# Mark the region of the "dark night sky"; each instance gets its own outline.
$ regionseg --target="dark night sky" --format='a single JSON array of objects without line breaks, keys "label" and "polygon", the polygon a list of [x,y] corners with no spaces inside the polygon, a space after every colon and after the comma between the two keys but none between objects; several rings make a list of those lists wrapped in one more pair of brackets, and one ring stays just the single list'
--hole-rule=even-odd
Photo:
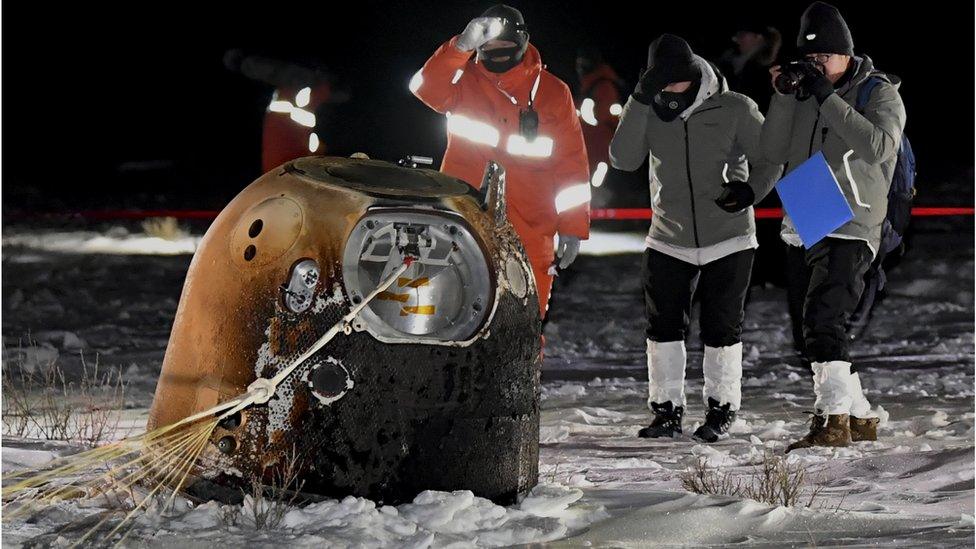
[{"label": "dark night sky", "polygon": [[[4,6],[4,205],[39,207],[106,204],[219,207],[259,174],[260,124],[271,90],[225,70],[221,61],[224,50],[234,47],[282,57],[320,59],[353,91],[349,140],[374,157],[392,159],[412,152],[439,157],[444,145],[443,120],[410,95],[406,83],[433,50],[491,2],[356,2],[356,9],[335,10],[335,2],[250,4],[164,2],[136,9],[79,2],[56,8],[42,2]],[[968,3],[930,2],[928,10],[894,1],[836,1],[851,27],[857,51],[872,56],[877,67],[902,77],[909,119],[908,131],[920,161],[920,183],[951,179],[970,186],[973,162],[973,13]],[[800,14],[808,2],[575,2],[537,1],[513,3],[524,12],[532,37],[550,70],[565,80],[574,79],[573,62],[578,44],[597,43],[620,74],[632,82],[645,61],[647,44],[662,31],[685,36],[697,53],[714,58],[727,47],[737,19],[752,14],[781,29],[787,47],[794,42]],[[136,176],[117,170],[121,164],[135,161],[168,161],[174,167]]]}]

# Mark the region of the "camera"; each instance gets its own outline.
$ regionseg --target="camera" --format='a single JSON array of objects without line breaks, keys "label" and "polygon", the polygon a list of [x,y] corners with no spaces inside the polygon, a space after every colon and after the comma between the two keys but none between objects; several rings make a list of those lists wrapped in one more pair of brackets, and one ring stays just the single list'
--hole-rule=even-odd
[{"label": "camera", "polygon": [[818,65],[812,61],[804,60],[787,62],[781,66],[780,73],[776,78],[774,82],[774,86],[779,93],[786,95],[795,94],[802,99],[801,95],[803,91],[801,87],[803,81],[806,77],[809,69],[820,70]]}]

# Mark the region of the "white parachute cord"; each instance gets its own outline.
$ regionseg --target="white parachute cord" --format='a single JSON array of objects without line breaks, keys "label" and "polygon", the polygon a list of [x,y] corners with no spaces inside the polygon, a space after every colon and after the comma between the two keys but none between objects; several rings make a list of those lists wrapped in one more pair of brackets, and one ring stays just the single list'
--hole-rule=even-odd
[{"label": "white parachute cord", "polygon": [[296,368],[326,345],[339,333],[345,331],[347,327],[369,303],[382,292],[387,290],[413,263],[414,258],[408,256],[402,265],[388,277],[380,282],[377,287],[358,304],[356,305],[300,356],[270,379],[266,378],[259,378],[250,384],[246,393],[208,409],[189,416],[164,428],[168,430],[220,413],[218,420],[228,417],[253,404],[261,404],[267,402],[274,394],[279,384],[293,372]]},{"label": "white parachute cord", "polygon": [[[238,401],[236,405],[232,404],[229,410],[225,403],[218,407],[228,410],[221,414],[220,419],[227,417],[253,404],[262,404],[268,401],[274,395],[279,384],[310,357],[320,350],[341,332],[346,332],[348,326],[371,301],[388,288],[413,264],[413,258],[407,257],[402,265],[388,277],[380,282],[378,286],[338,322],[334,325],[314,343],[301,355],[271,378],[259,378],[250,384],[246,393],[229,402]],[[207,412],[201,412],[198,416]]]}]

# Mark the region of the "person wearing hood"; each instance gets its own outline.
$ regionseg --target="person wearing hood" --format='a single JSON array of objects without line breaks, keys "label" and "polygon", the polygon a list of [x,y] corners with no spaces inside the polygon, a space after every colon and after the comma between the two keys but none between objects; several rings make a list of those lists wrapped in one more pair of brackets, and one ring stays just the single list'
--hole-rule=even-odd
[{"label": "person wearing hood", "polygon": [[780,33],[776,28],[765,25],[755,20],[750,20],[739,24],[732,39],[734,46],[722,54],[717,63],[728,81],[730,89],[748,96],[756,102],[761,112],[767,111],[772,91],[768,85],[768,69],[777,59],[782,41]]},{"label": "person wearing hood", "polygon": [[653,214],[642,267],[647,321],[648,404],[654,415],[652,423],[637,434],[642,437],[664,437],[682,433],[681,422],[686,402],[684,388],[686,361],[685,346],[693,295],[697,292],[701,302],[701,338],[704,344],[704,401],[707,408],[706,421],[695,433],[696,437],[711,443],[726,434],[741,403],[742,346],[740,334],[756,241],[753,205],[770,191],[782,169],[766,161],[760,153],[759,140],[763,118],[752,99],[729,90],[719,70],[694,53],[684,39],[665,33],[649,46],[648,66],[625,107],[610,149],[611,163],[620,170],[635,171],[650,154],[650,191]]},{"label": "person wearing hood", "polygon": [[[776,83],[781,67],[771,68],[775,92],[762,131],[762,149],[768,158],[795,168],[818,152],[822,152],[854,214],[854,218],[811,247],[805,250],[789,217],[784,217],[781,236],[787,244],[788,296],[792,317],[803,321],[794,326],[794,335],[804,356],[811,364],[816,399],[809,434],[790,445],[787,451],[812,446],[848,446],[852,441],[876,440],[878,420],[862,390],[861,381],[850,360],[846,325],[864,290],[864,275],[878,250],[887,209],[888,194],[907,115],[898,90],[899,80],[876,70],[870,57],[855,54],[851,32],[836,7],[816,1],[803,13],[796,45],[805,59],[798,88],[792,94],[782,94]],[[859,93],[865,85],[874,85],[865,104],[858,105]]]},{"label": "person wearing hood", "polygon": [[[518,9],[498,4],[469,22],[464,31],[442,45],[411,80],[409,89],[430,108],[447,116],[448,144],[440,170],[478,188],[487,162],[498,161],[506,170],[508,216],[521,239],[534,272],[541,314],[545,317],[554,272],[569,267],[578,253],[580,241],[588,238],[590,186],[587,155],[572,96],[568,86],[544,68],[538,50],[529,42],[528,29]],[[558,244],[554,255],[553,239],[558,233]]]},{"label": "person wearing hood", "polygon": [[[716,63],[728,82],[730,89],[748,96],[756,102],[760,112],[766,113],[773,91],[769,85],[769,68],[776,63],[782,43],[781,33],[775,28],[765,24],[761,16],[744,15],[739,20],[732,38],[733,46],[721,55]],[[779,238],[779,220],[757,221],[757,239],[763,245],[757,250],[753,266],[752,285],[760,285],[768,282],[781,287],[787,285],[782,267],[785,262],[786,248]],[[772,192],[755,206],[760,209],[767,208],[781,209],[782,205],[777,193]]]}]

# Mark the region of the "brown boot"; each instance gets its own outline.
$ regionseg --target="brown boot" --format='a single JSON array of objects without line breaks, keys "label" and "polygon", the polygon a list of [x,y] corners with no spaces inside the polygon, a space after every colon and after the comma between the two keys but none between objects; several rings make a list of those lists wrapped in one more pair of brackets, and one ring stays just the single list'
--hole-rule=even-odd
[{"label": "brown boot", "polygon": [[850,430],[852,442],[867,441],[877,441],[877,429],[879,422],[879,418],[858,418],[850,415]]},{"label": "brown boot", "polygon": [[810,431],[805,437],[789,445],[785,453],[797,449],[815,446],[828,447],[847,447],[851,442],[851,432],[849,414],[838,414],[829,416],[814,415],[811,420]]}]

